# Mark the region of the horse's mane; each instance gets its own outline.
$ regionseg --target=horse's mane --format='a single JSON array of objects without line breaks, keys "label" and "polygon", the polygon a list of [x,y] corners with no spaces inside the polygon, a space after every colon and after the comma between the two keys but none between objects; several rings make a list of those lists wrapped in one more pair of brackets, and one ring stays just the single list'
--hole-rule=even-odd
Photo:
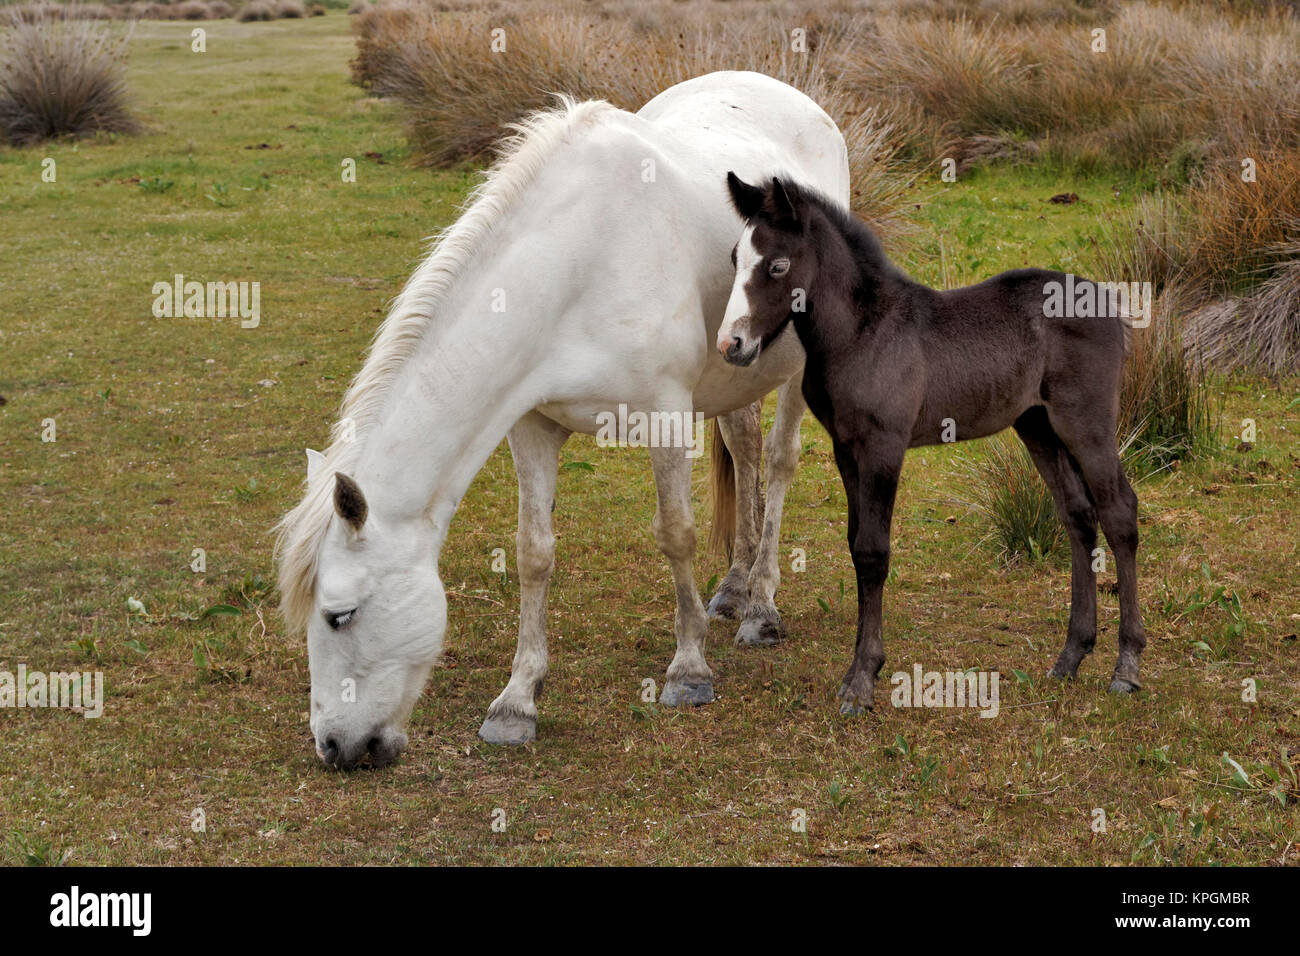
[{"label": "horse's mane", "polygon": [[303,499],[275,527],[282,614],[291,633],[305,628],[311,608],[320,548],[332,513],[333,472],[350,473],[361,450],[363,432],[380,415],[396,375],[416,349],[446,299],[453,282],[479,255],[495,228],[560,147],[578,131],[591,125],[616,108],[603,101],[578,102],[562,95],[556,108],[538,111],[509,127],[514,133],[501,144],[497,160],[468,196],[459,219],[432,238],[428,253],[406,283],[377,332],[363,366],[346,393],[326,451],[324,463],[307,483]]}]

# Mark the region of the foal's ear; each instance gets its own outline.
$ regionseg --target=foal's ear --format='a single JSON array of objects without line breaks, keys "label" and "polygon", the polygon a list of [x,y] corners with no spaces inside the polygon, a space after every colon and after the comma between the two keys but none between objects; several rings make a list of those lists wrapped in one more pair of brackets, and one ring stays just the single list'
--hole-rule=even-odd
[{"label": "foal's ear", "polygon": [[800,220],[794,204],[785,186],[778,177],[774,177],[772,181],[772,217],[774,222],[779,225],[790,226],[797,226]]},{"label": "foal's ear", "polygon": [[764,194],[762,189],[746,183],[738,177],[732,170],[727,173],[727,181],[733,206],[742,218],[748,220],[752,218],[763,208]]},{"label": "foal's ear", "polygon": [[335,472],[334,504],[337,514],[348,524],[353,532],[359,532],[364,524],[368,511],[368,506],[360,488],[352,478],[340,472]]}]

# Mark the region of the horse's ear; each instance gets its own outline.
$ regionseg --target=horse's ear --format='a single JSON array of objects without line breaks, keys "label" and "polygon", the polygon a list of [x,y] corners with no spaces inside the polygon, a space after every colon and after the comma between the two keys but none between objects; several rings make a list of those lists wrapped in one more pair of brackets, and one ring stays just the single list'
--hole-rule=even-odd
[{"label": "horse's ear", "polygon": [[318,451],[308,448],[306,450],[307,464],[307,477],[309,482],[313,478],[323,465],[326,457]]},{"label": "horse's ear", "polygon": [[779,178],[774,177],[772,181],[772,210],[774,222],[780,225],[797,226],[799,222],[798,214],[794,203],[785,186]]},{"label": "horse's ear", "polygon": [[364,524],[368,511],[368,506],[360,488],[352,478],[340,472],[335,472],[334,504],[337,514],[347,523],[354,532],[359,532]]},{"label": "horse's ear", "polygon": [[762,189],[746,183],[737,176],[732,170],[727,173],[727,183],[733,205],[741,217],[747,220],[756,215],[762,208],[764,197]]}]

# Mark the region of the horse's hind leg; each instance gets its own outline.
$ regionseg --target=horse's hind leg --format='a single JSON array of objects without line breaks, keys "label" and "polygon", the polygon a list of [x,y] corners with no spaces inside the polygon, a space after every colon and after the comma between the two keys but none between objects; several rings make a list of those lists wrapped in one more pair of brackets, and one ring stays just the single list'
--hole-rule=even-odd
[{"label": "horse's hind leg", "polygon": [[802,374],[798,374],[779,388],[775,420],[766,440],[767,461],[766,490],[762,533],[748,583],[749,603],[735,642],[744,645],[765,645],[777,643],[784,635],[781,619],[774,602],[774,596],[780,581],[780,534],[785,496],[794,476],[801,449],[800,425],[806,408],[801,389]]},{"label": "horse's hind leg", "polygon": [[[733,482],[734,496],[725,496],[715,484],[715,494],[725,502],[717,507],[726,508],[734,507],[734,538],[729,547],[731,564],[728,572],[710,601],[707,611],[709,617],[739,618],[744,614],[749,602],[748,580],[759,543],[759,524],[762,512],[762,495],[760,472],[762,454],[761,403],[757,402],[718,417],[715,441],[721,438],[732,461]],[[732,475],[714,475],[715,481],[732,481]],[[715,512],[715,527],[731,516],[721,516]],[[719,467],[715,455],[715,468]]]},{"label": "horse's hind leg", "polygon": [[1114,420],[1099,416],[1090,408],[1083,407],[1069,414],[1048,409],[1052,425],[1079,466],[1096,506],[1101,527],[1113,553],[1117,572],[1120,605],[1119,654],[1110,689],[1113,693],[1126,693],[1140,689],[1139,671],[1141,655],[1146,644],[1137,589],[1136,557],[1139,539],[1137,520],[1137,497],[1123,472],[1115,442]]},{"label": "horse's hind leg", "polygon": [[712,673],[705,660],[703,650],[707,627],[707,618],[696,587],[693,568],[696,539],[690,484],[691,459],[681,447],[651,447],[650,454],[656,484],[658,504],[653,522],[655,540],[669,561],[676,591],[677,603],[674,626],[678,649],[667,671],[667,680],[659,699],[664,706],[697,705],[713,701]]},{"label": "horse's hind leg", "polygon": [[532,411],[512,427],[508,439],[517,476],[519,492],[517,541],[517,561],[521,598],[518,644],[508,685],[489,708],[478,736],[490,743],[521,745],[536,738],[536,702],[549,666],[545,631],[547,589],[554,562],[555,544],[551,522],[556,484],[559,452],[571,432]]},{"label": "horse's hind leg", "polygon": [[1073,678],[1082,659],[1093,651],[1096,639],[1097,593],[1092,551],[1096,546],[1098,517],[1095,506],[1079,468],[1051,426],[1044,408],[1038,405],[1025,412],[1015,423],[1015,428],[1052,493],[1058,514],[1067,530],[1071,545],[1071,595],[1070,616],[1066,643],[1049,675],[1061,678]]}]

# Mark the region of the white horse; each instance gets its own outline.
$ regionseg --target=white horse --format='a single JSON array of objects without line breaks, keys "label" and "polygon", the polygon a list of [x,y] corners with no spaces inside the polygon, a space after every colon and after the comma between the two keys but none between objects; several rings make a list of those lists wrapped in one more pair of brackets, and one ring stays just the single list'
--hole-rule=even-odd
[{"label": "white horse", "polygon": [[[320,758],[339,768],[390,762],[407,744],[403,728],[441,649],[448,610],[436,563],[452,517],[467,487],[504,436],[509,440],[519,486],[517,557],[521,604],[518,646],[509,683],[489,708],[479,736],[490,742],[521,743],[535,738],[537,696],[547,672],[546,595],[555,552],[551,521],[560,448],[572,432],[593,433],[620,404],[631,413],[719,416],[718,428],[734,458],[736,543],[732,566],[709,610],[743,618],[738,641],[768,643],[780,628],[775,606],[781,508],[799,453],[801,347],[789,332],[748,369],[727,365],[712,347],[735,273],[730,256],[739,223],[724,186],[728,169],[752,180],[782,170],[848,203],[846,143],[832,120],[810,98],[766,75],[722,71],[673,86],[633,115],[600,101],[563,103],[524,121],[458,221],[442,234],[397,298],[346,398],[327,453],[308,452],[307,493],[277,528],[282,610],[291,632],[306,628],[311,676],[311,726]],[[715,696],[703,649],[708,624],[691,569],[696,541],[690,490],[692,449],[679,442],[649,449],[659,501],[652,528],[675,579],[677,648],[660,699],[664,705],[705,704]],[[768,496],[760,534],[758,400],[779,387],[778,414],[769,439]]]}]

